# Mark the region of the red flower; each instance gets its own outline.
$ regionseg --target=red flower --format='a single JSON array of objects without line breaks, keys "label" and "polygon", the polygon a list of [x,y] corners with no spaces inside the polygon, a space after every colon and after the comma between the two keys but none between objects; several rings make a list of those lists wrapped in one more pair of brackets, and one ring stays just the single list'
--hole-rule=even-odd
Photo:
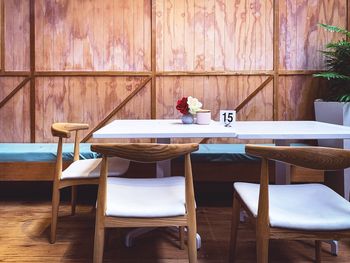
[{"label": "red flower", "polygon": [[176,109],[182,113],[183,114],[188,114],[189,112],[189,108],[187,102],[187,97],[183,97],[182,99],[177,101],[177,104]]}]

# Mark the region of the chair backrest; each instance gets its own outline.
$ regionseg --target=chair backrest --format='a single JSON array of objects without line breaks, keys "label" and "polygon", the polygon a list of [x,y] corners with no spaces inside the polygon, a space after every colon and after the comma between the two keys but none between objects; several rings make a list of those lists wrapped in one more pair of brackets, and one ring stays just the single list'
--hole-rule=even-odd
[{"label": "chair backrest", "polygon": [[344,169],[350,167],[350,151],[348,150],[334,148],[320,147],[302,147],[268,146],[246,145],[246,153],[256,156],[271,160],[279,161],[307,168],[321,170],[337,170]]},{"label": "chair backrest", "polygon": [[72,131],[85,130],[89,128],[89,126],[88,124],[80,123],[53,123],[51,127],[51,131],[53,136],[65,138],[70,138],[70,134]]},{"label": "chair backrest", "polygon": [[99,183],[98,198],[99,216],[103,216],[106,208],[106,189],[108,169],[108,157],[117,157],[138,162],[156,162],[171,159],[185,155],[185,188],[186,186],[185,195],[187,212],[189,210],[193,214],[195,209],[194,192],[192,170],[190,157],[190,153],[199,149],[198,144],[165,144],[143,143],[121,143],[119,144],[94,144],[91,146],[91,150],[103,155],[100,179]]},{"label": "chair backrest", "polygon": [[71,132],[75,131],[74,148],[74,156],[73,160],[75,161],[79,160],[79,153],[80,155],[79,145],[80,141],[79,140],[79,136],[78,131],[81,130],[85,130],[89,128],[89,124],[77,123],[54,123],[51,127],[51,131],[52,135],[59,138],[57,150],[57,156],[56,167],[55,176],[54,180],[59,180],[62,174],[62,162],[63,162],[62,158],[63,138],[70,138],[71,134]]},{"label": "chair backrest", "polygon": [[122,143],[118,144],[94,144],[91,146],[91,150],[102,154],[108,157],[114,156],[125,159],[138,162],[154,162],[161,161],[178,157],[192,152],[198,150],[199,147],[198,144],[166,144],[144,143]]}]

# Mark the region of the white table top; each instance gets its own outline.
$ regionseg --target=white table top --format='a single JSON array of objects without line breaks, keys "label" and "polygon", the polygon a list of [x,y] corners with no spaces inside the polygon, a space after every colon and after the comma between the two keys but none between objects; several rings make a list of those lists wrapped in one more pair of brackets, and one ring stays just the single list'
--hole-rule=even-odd
[{"label": "white table top", "polygon": [[292,139],[350,139],[350,127],[314,121],[238,121],[232,124],[232,129],[237,135],[237,139],[281,139],[285,140]]},{"label": "white table top", "polygon": [[186,124],[182,124],[181,120],[169,119],[155,120],[116,120],[93,133],[93,138],[203,138],[207,137],[216,138],[223,137],[221,138],[233,137],[237,136],[231,128],[225,127],[218,122],[213,121],[208,125]]},{"label": "white table top", "polygon": [[232,123],[231,127],[225,127],[218,122],[212,121],[210,125],[182,124],[180,120],[168,119],[156,120],[115,120],[97,131],[93,134],[93,138],[206,138],[217,138],[221,137],[224,138],[253,139],[274,139],[278,140],[299,139],[350,139],[350,127],[343,126],[313,121],[239,121]]}]

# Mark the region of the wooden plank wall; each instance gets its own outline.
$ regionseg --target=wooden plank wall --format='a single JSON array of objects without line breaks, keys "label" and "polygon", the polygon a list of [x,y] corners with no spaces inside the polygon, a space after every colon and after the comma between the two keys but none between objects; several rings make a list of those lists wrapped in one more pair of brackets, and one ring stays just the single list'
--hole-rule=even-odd
[{"label": "wooden plank wall", "polygon": [[317,96],[320,81],[312,78],[312,73],[325,67],[320,51],[328,41],[335,40],[335,35],[320,29],[317,23],[325,23],[346,27],[350,26],[349,12],[350,0],[136,0],[73,0],[16,0],[10,1],[1,0],[0,67],[0,142],[51,142],[50,125],[56,121],[88,122],[92,127],[85,135],[85,140],[92,141],[88,136],[94,128],[116,118],[180,118],[179,113],[175,109],[176,100],[184,96],[193,95],[203,102],[204,107],[212,110],[213,118],[217,120],[219,109],[238,109],[238,120],[288,120],[313,119],[313,101]]}]

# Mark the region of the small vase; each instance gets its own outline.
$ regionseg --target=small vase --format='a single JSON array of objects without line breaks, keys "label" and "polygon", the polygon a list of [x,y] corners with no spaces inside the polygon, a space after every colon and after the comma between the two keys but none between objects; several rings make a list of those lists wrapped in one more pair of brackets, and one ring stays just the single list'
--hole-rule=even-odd
[{"label": "small vase", "polygon": [[192,114],[188,113],[189,114],[184,114],[181,118],[183,124],[193,124],[194,122],[194,118]]}]

